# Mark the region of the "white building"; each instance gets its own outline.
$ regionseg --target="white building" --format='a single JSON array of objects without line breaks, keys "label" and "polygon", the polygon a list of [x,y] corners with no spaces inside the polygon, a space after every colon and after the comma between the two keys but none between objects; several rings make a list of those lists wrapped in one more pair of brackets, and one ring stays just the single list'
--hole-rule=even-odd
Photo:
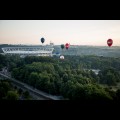
[{"label": "white building", "polygon": [[16,55],[15,54],[22,56],[53,56],[52,53],[54,49],[52,46],[23,46],[19,47],[6,47],[2,48],[2,49],[4,53],[5,54],[9,54],[14,55],[12,54]]}]

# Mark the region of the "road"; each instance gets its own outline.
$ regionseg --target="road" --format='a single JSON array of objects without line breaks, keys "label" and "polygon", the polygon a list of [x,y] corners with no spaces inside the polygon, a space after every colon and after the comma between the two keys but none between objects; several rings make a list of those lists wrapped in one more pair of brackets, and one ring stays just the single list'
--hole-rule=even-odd
[{"label": "road", "polygon": [[0,72],[0,75],[6,78],[7,78],[14,84],[22,89],[24,89],[28,91],[29,91],[30,95],[35,99],[38,100],[60,100],[59,96],[55,96],[51,95],[39,90],[35,89],[28,85],[13,78],[11,78],[11,77]]},{"label": "road", "polygon": [[[32,98],[31,100],[49,100],[45,98],[44,97],[39,95],[39,96],[34,93],[30,91],[29,92],[29,93]],[[26,89],[27,91],[29,90],[25,88],[15,84],[16,83],[11,82],[12,85],[17,87],[17,89],[21,88],[25,93]]]}]

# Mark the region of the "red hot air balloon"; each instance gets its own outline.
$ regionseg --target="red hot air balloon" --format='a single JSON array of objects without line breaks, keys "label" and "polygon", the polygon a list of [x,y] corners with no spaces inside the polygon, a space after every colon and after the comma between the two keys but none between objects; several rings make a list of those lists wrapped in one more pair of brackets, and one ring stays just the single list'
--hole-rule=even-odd
[{"label": "red hot air balloon", "polygon": [[65,46],[67,50],[70,46],[70,44],[66,43]]},{"label": "red hot air balloon", "polygon": [[108,46],[111,47],[113,43],[113,40],[112,39],[108,39],[107,42]]}]

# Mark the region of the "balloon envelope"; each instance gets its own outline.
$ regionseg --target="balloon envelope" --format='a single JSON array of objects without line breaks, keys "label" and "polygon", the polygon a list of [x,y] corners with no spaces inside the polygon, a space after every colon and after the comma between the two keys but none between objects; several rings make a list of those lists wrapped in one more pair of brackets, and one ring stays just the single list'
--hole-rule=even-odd
[{"label": "balloon envelope", "polygon": [[112,39],[108,39],[107,42],[108,46],[111,47],[113,43],[113,40]]},{"label": "balloon envelope", "polygon": [[41,42],[44,43],[45,39],[43,38],[41,38]]},{"label": "balloon envelope", "polygon": [[60,59],[64,59],[64,56],[60,56]]},{"label": "balloon envelope", "polygon": [[64,49],[64,44],[63,45],[62,43],[61,48]]},{"label": "balloon envelope", "polygon": [[67,50],[70,46],[70,44],[66,43],[65,46]]}]

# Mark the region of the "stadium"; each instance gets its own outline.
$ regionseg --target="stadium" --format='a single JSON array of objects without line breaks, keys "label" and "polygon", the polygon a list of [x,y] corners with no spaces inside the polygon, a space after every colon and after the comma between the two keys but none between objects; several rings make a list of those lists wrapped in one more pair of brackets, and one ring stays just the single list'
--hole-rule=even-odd
[{"label": "stadium", "polygon": [[22,56],[20,57],[29,56],[53,56],[52,51],[53,53],[54,48],[50,45],[46,45],[44,46],[27,46],[13,47],[3,47],[2,50],[4,54],[6,54],[17,55],[15,54]]}]

